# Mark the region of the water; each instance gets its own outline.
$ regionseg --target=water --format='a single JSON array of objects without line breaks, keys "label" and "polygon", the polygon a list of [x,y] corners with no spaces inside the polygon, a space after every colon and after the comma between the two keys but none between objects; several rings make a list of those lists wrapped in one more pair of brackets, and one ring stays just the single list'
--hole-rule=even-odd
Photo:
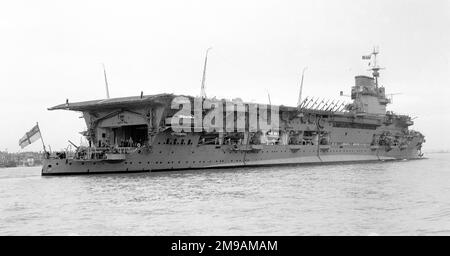
[{"label": "water", "polygon": [[450,235],[450,154],[429,154],[426,160],[377,163],[315,166],[293,166],[154,173],[75,176],[41,177],[39,167],[28,168],[24,167],[0,169],[0,235]]}]

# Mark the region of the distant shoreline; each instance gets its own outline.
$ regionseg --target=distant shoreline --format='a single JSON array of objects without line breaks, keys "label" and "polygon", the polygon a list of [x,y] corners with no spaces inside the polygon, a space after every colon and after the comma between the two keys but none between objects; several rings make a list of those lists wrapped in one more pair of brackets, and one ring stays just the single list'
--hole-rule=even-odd
[{"label": "distant shoreline", "polygon": [[424,151],[423,153],[429,154],[432,153],[450,153],[450,150],[431,150],[429,151]]}]

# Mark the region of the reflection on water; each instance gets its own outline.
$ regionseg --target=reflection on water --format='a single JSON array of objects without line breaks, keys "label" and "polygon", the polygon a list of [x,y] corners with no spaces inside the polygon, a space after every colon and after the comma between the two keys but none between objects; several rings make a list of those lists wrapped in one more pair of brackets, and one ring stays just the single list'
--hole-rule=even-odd
[{"label": "reflection on water", "polygon": [[76,176],[40,177],[40,168],[19,168],[0,169],[0,235],[7,235],[375,235],[450,235],[450,154],[431,154],[427,160],[360,164],[312,166],[293,166],[190,171],[131,174],[115,174]]}]

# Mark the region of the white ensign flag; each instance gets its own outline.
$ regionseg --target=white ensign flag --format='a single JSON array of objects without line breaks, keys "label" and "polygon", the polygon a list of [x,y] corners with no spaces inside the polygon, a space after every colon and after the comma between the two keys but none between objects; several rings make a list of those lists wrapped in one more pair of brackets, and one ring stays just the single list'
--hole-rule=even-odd
[{"label": "white ensign flag", "polygon": [[22,149],[27,146],[39,139],[41,138],[41,135],[40,130],[38,125],[37,124],[28,132],[19,140],[19,144]]}]

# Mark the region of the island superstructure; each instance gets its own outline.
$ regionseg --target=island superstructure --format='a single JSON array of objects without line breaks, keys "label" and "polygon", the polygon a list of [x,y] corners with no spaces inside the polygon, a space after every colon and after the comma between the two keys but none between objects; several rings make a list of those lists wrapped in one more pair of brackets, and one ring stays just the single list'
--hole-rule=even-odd
[{"label": "island superstructure", "polygon": [[[414,123],[410,116],[396,114],[386,109],[391,100],[385,93],[385,88],[379,84],[379,67],[374,60],[372,67],[372,76],[355,76],[355,84],[351,89],[351,103],[345,104],[332,101],[323,101],[313,98],[300,99],[297,106],[280,106],[259,104],[244,102],[240,99],[230,100],[169,94],[143,95],[128,97],[104,99],[73,103],[69,102],[48,109],[82,112],[87,128],[83,133],[90,146],[78,146],[74,154],[63,152],[55,152],[47,155],[42,168],[42,175],[128,172],[143,172],[211,168],[292,164],[378,161],[422,158],[421,147],[425,140],[420,132],[408,129]],[[371,57],[375,60],[378,53],[375,49]]]}]

